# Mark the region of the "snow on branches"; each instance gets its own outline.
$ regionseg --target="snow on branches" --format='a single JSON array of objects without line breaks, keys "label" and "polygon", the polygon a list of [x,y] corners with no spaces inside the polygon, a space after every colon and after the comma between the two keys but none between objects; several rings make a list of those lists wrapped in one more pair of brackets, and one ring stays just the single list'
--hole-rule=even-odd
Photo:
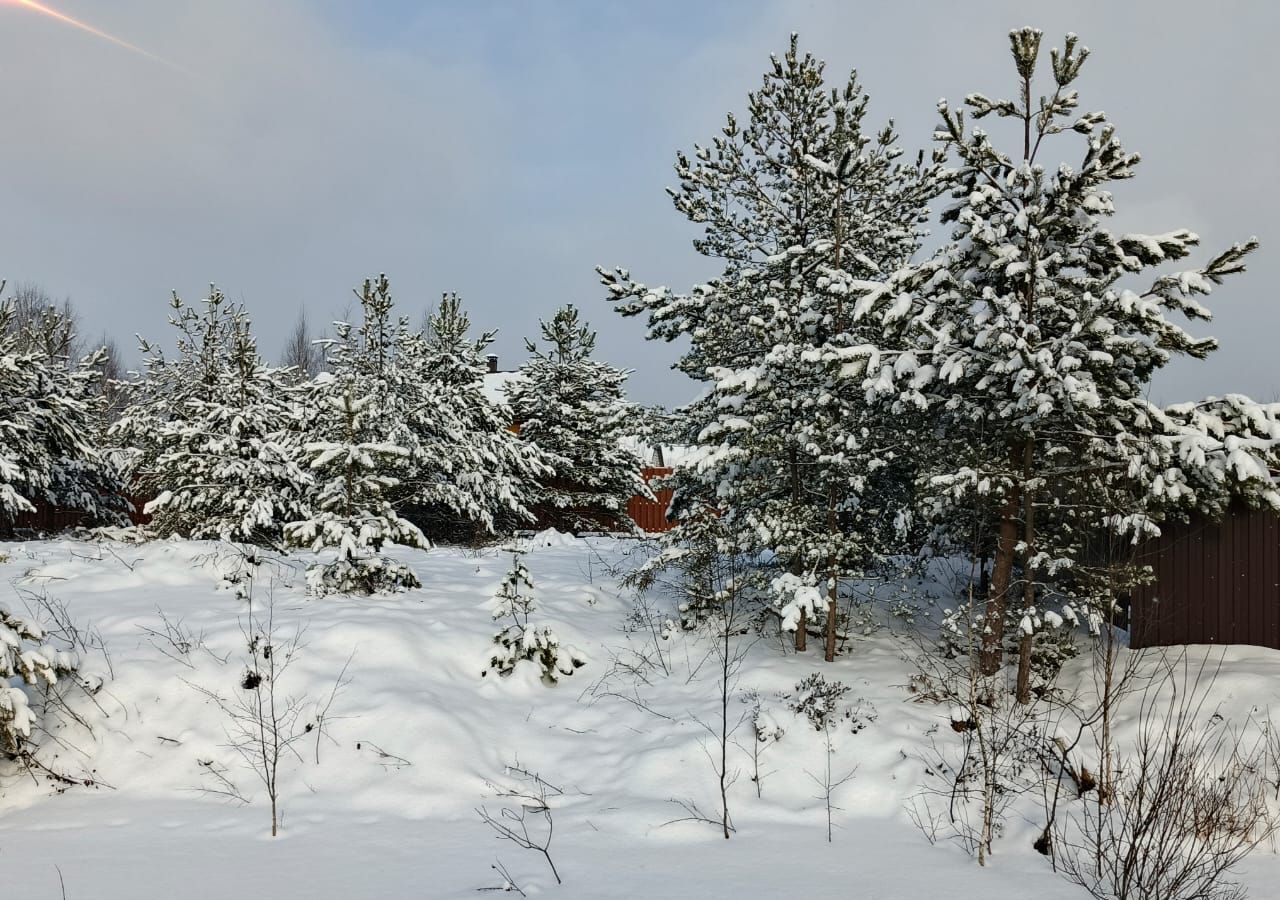
[{"label": "snow on branches", "polygon": [[213,287],[201,310],[185,305],[175,294],[169,321],[178,331],[177,355],[170,360],[157,345],[144,341],[146,375],[128,384],[126,408],[109,432],[115,443],[131,452],[135,489],[152,496],[144,509],[151,517],[150,530],[157,535],[244,542],[273,546],[281,543],[283,524],[306,516],[310,476],[298,462],[297,405],[302,398],[290,371],[269,367],[261,360],[244,307],[228,303],[222,293]]},{"label": "snow on branches", "polygon": [[45,634],[38,625],[17,617],[0,606],[0,755],[17,756],[22,750],[24,742],[30,738],[36,715],[29,702],[27,690],[55,685],[59,677],[74,672],[77,664],[74,655],[43,644]]},{"label": "snow on branches", "polygon": [[[935,137],[956,166],[945,175],[951,202],[941,219],[952,226],[951,240],[923,261],[909,263],[861,289],[853,316],[874,338],[847,355],[844,374],[887,414],[910,415],[925,409],[927,428],[915,441],[936,451],[921,458],[921,503],[943,530],[985,508],[998,533],[985,649],[988,670],[998,664],[1006,601],[1013,596],[1014,554],[1022,560],[1022,609],[1035,610],[1050,568],[1070,570],[1099,529],[1145,536],[1158,518],[1198,508],[1221,513],[1226,493],[1246,494],[1254,502],[1272,502],[1270,426],[1250,411],[1248,401],[1208,401],[1208,406],[1157,410],[1146,399],[1153,375],[1177,355],[1202,358],[1217,345],[1188,333],[1172,316],[1206,320],[1210,315],[1197,299],[1242,268],[1256,241],[1235,245],[1198,268],[1137,280],[1147,270],[1189,257],[1200,239],[1185,228],[1154,234],[1115,234],[1106,225],[1114,211],[1110,185],[1134,177],[1140,157],[1125,150],[1104,113],[1077,113],[1078,97],[1072,85],[1088,53],[1069,35],[1063,51],[1052,51],[1052,94],[1034,102],[1032,88],[1040,46],[1040,32],[1022,28],[1011,35],[1020,99],[996,101],[975,93],[964,101],[974,120],[992,115],[1011,120],[1022,136],[1017,151],[1006,153],[944,101]],[[1076,162],[1048,163],[1043,158],[1059,135],[1073,135],[1081,145]],[[1229,438],[1212,432],[1218,426],[1245,431]],[[1225,410],[1230,424],[1216,423],[1211,410]],[[960,542],[972,528],[961,524]]]},{"label": "snow on branches", "polygon": [[[914,254],[924,233],[928,200],[938,191],[939,158],[905,161],[892,126],[864,132],[868,98],[854,74],[833,90],[824,85],[824,63],[800,51],[794,35],[786,55],[772,59],[761,89],[749,95],[746,122],[731,115],[712,143],[676,157],[680,187],[671,191],[676,208],[704,230],[694,249],[724,265],[720,276],[686,294],[645,287],[623,269],[600,272],[617,310],[625,316],[646,316],[650,338],[690,341],[676,367],[709,386],[703,397],[684,410],[686,440],[696,445],[698,463],[676,506],[691,508],[692,494],[719,509],[741,548],[774,553],[782,567],[808,582],[830,584],[826,653],[835,654],[834,586],[839,576],[857,573],[901,538],[902,506],[909,477],[904,450],[889,421],[869,404],[862,390],[840,377],[849,347],[879,343],[853,316],[853,300],[861,287],[897,269]],[[803,645],[803,616],[793,622]],[[783,591],[778,604],[792,602]]]}]

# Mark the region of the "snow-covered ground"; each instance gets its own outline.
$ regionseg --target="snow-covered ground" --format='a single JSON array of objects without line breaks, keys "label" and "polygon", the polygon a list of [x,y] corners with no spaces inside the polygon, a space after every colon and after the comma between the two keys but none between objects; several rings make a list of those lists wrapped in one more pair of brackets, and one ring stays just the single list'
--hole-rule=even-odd
[{"label": "snow-covered ground", "polygon": [[[931,737],[951,739],[947,708],[911,700],[911,646],[889,627],[856,639],[835,665],[787,653],[767,634],[752,645],[729,713],[734,722],[750,710],[744,692],[756,691],[786,736],[763,749],[761,795],[752,780],[750,723],[743,723],[731,748],[733,838],[687,817],[686,805],[713,812],[717,796],[707,730],[719,710],[716,676],[704,642],[677,631],[665,645],[668,672],[601,683],[615,656],[645,638],[627,629],[635,597],[615,580],[643,556],[644,541],[542,539],[527,557],[538,606],[535,621],[548,623],[589,661],[552,688],[525,662],[509,679],[483,674],[493,633],[492,596],[511,560],[502,552],[441,549],[398,553],[422,580],[421,590],[370,599],[305,597],[299,557],[261,569],[253,599],[259,612],[273,599],[277,634],[303,633],[300,649],[278,688],[301,701],[302,722],[313,722],[350,661],[321,731],[308,732],[281,769],[282,833],[272,839],[263,788],[227,746],[226,717],[204,691],[234,698],[243,674],[245,602],[224,581],[235,559],[225,546],[198,543],[106,544],[61,541],[0,545],[3,605],[22,612],[39,592],[65,604],[77,623],[100,634],[110,657],[90,652],[83,670],[105,678],[94,704],[78,703],[94,734],[66,729],[56,765],[102,783],[60,791],[46,780],[9,776],[0,781],[0,871],[6,896],[71,900],[119,900],[154,897],[391,898],[463,897],[503,882],[490,867],[499,859],[526,893],[568,898],[683,897],[1069,898],[1085,896],[1030,849],[1037,822],[1016,810],[987,869],[945,838],[932,845],[912,823],[905,808],[927,779],[921,755]],[[853,776],[834,793],[834,833],[829,844],[822,787],[827,760],[822,736],[775,698],[814,670],[849,684],[865,728],[834,730],[833,780]],[[553,788],[551,856],[565,883],[557,886],[542,856],[498,840],[476,811],[519,807],[500,793],[529,784],[518,770],[536,773]],[[1232,647],[1216,687],[1222,708],[1243,715],[1280,704],[1280,653]],[[1280,879],[1280,862],[1268,846],[1250,859],[1243,878],[1258,898]],[[143,630],[162,630],[161,613],[201,643],[185,655]],[[252,802],[242,806],[215,793],[209,762]]]}]

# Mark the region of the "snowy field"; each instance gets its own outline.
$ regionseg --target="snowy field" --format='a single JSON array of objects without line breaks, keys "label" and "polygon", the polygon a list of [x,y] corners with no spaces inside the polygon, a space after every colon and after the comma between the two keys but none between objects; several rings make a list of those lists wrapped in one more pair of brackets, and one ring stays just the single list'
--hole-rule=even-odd
[{"label": "snowy field", "polygon": [[[313,724],[280,767],[281,835],[273,839],[262,786],[228,746],[227,717],[210,695],[234,698],[244,673],[246,603],[225,581],[238,564],[225,545],[157,542],[140,546],[59,541],[1,545],[5,607],[41,618],[39,595],[65,605],[73,620],[107,649],[86,654],[82,673],[104,679],[93,704],[82,696],[75,706],[93,732],[70,726],[43,740],[46,759],[101,786],[61,789],[47,780],[7,774],[0,783],[0,861],[5,897],[113,900],[156,897],[387,898],[469,897],[503,881],[490,867],[499,860],[526,894],[571,898],[680,897],[1069,898],[1086,896],[1032,850],[1035,805],[1015,809],[986,869],[944,835],[931,844],[906,812],[926,779],[922,755],[931,740],[951,740],[946,708],[910,700],[911,646],[898,619],[853,641],[836,664],[797,658],[769,634],[754,641],[731,703],[734,722],[750,710],[744,695],[755,690],[784,736],[761,751],[758,797],[747,722],[730,749],[730,809],[737,832],[727,842],[714,825],[685,819],[688,807],[714,811],[718,793],[706,723],[719,714],[716,672],[704,642],[677,630],[665,643],[666,672],[601,680],[647,632],[630,630],[635,597],[615,580],[643,557],[643,542],[549,536],[528,554],[540,621],[550,624],[588,663],[555,686],[544,685],[528,662],[511,677],[483,676],[493,632],[492,597],[511,560],[497,550],[400,551],[422,582],[421,590],[370,599],[305,597],[301,575],[306,556],[261,567],[253,598],[259,612],[273,601],[277,639],[303,631],[299,647],[277,690],[297,700],[301,724]],[[823,736],[776,698],[813,670],[849,684],[862,729],[835,729],[831,765],[836,786],[830,843],[822,784],[828,760]],[[520,807],[502,792],[530,786],[522,772],[537,773],[548,787],[554,827],[549,851],[564,884],[558,886],[541,854],[498,840],[476,811]],[[1232,647],[1215,689],[1220,708],[1237,719],[1280,704],[1280,653]],[[1274,896],[1280,861],[1267,845],[1253,855],[1241,876],[1254,897]],[[163,617],[193,641],[186,654],[162,637]]]}]

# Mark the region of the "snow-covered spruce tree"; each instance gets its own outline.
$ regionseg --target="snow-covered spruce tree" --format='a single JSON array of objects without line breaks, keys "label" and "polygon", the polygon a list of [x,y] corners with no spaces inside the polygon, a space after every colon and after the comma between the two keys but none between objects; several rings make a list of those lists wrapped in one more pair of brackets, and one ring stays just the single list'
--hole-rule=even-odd
[{"label": "snow-covered spruce tree", "polygon": [[186,305],[174,294],[169,322],[178,330],[177,355],[170,360],[157,345],[144,341],[145,376],[129,384],[128,404],[108,432],[119,446],[133,451],[134,490],[148,498],[144,509],[151,517],[150,530],[156,535],[280,545],[284,523],[306,518],[309,474],[296,463],[298,390],[289,371],[268,367],[260,357],[246,311],[213,287],[201,311]]},{"label": "snow-covered spruce tree", "polygon": [[548,684],[555,684],[561,675],[570,675],[586,661],[569,649],[561,646],[558,638],[548,625],[532,623],[531,618],[535,609],[533,581],[519,549],[513,549],[511,567],[494,596],[494,621],[509,621],[494,637],[494,644],[489,661],[489,667],[503,677],[512,674],[520,660],[536,661],[541,669],[541,679]]},{"label": "snow-covered spruce tree", "polygon": [[30,705],[27,689],[35,690],[55,684],[59,677],[73,673],[77,665],[74,655],[43,645],[44,631],[37,625],[17,617],[0,606],[0,756],[14,758],[23,754],[37,715]]},{"label": "snow-covered spruce tree", "polygon": [[[1145,399],[1152,375],[1177,354],[1203,358],[1216,343],[1194,338],[1169,318],[1172,313],[1205,320],[1209,313],[1194,299],[1239,270],[1254,241],[1234,246],[1196,270],[1159,275],[1138,288],[1128,286],[1146,270],[1187,257],[1199,240],[1182,228],[1158,235],[1114,234],[1105,225],[1114,210],[1109,185],[1133,176],[1139,157],[1124,150],[1103,113],[1079,113],[1073,84],[1088,53],[1071,34],[1051,55],[1052,94],[1034,100],[1033,82],[1040,49],[1040,32],[1021,28],[1010,35],[1019,88],[1018,100],[995,100],[973,93],[964,101],[976,119],[991,115],[1010,120],[1019,133],[1018,149],[1006,154],[980,129],[966,130],[965,117],[942,101],[937,140],[955,161],[943,221],[954,225],[950,241],[925,262],[909,264],[861,292],[854,317],[882,335],[878,342],[850,351],[846,374],[882,404],[886,416],[925,411],[933,429],[919,434],[915,443],[933,448],[923,473],[924,505],[939,517],[986,505],[996,523],[994,564],[985,616],[982,667],[988,674],[1000,667],[1007,613],[1019,624],[1019,695],[1027,698],[1030,657],[1046,588],[1063,586],[1087,533],[1106,528],[1133,541],[1155,531],[1154,519],[1171,504],[1191,500],[1204,446],[1193,417],[1177,422]],[[1042,157],[1065,134],[1084,144],[1079,163],[1046,166]],[[1253,477],[1266,462],[1256,458],[1246,468]]]},{"label": "snow-covered spruce tree", "polygon": [[400,483],[391,473],[410,455],[406,448],[386,441],[377,418],[378,407],[374,396],[356,396],[357,382],[355,375],[322,373],[309,384],[309,401],[317,412],[309,433],[323,438],[310,440],[302,447],[317,481],[310,518],[284,525],[284,538],[289,544],[321,551],[331,548],[337,552],[334,560],[314,563],[307,571],[307,586],[314,595],[372,593],[418,587],[420,582],[408,567],[380,553],[387,542],[425,548],[427,541],[418,529],[395,512],[389,498]]},{"label": "snow-covered spruce tree", "polygon": [[628,372],[592,358],[596,336],[571,304],[558,309],[550,322],[541,322],[542,350],[534,341],[525,341],[531,357],[519,369],[520,377],[507,384],[507,398],[521,437],[546,454],[555,470],[540,479],[530,505],[540,524],[566,531],[634,529],[625,509],[628,498],[649,493],[641,474],[641,459],[620,444],[631,409],[623,394]]},{"label": "snow-covered spruce tree", "polygon": [[102,405],[100,389],[102,351],[76,361],[57,354],[56,347],[76,344],[72,323],[54,306],[19,320],[12,300],[0,301],[0,530],[8,530],[20,514],[33,512],[38,504],[81,511],[85,524],[120,521],[126,508],[118,472],[97,446],[97,425]]},{"label": "snow-covered spruce tree", "polygon": [[867,279],[881,279],[907,261],[919,245],[929,197],[936,192],[937,160],[904,164],[891,124],[871,136],[862,131],[869,101],[854,73],[835,91],[823,85],[823,62],[800,52],[794,34],[788,52],[774,62],[760,89],[749,95],[749,120],[742,126],[732,114],[712,144],[676,158],[681,187],[670,192],[678,210],[705,229],[694,249],[725,264],[721,276],[685,295],[646,287],[624,270],[600,271],[618,309],[625,316],[647,316],[650,338],[691,342],[677,368],[710,388],[686,413],[687,438],[701,454],[681,493],[700,492],[700,501],[720,510],[743,550],[772,550],[785,572],[774,585],[787,627],[796,629],[796,648],[804,648],[807,617],[826,607],[825,656],[833,658],[837,641],[837,582],[877,557],[902,523],[910,483],[899,432],[869,409],[864,394],[838,378],[850,349],[871,342],[851,313],[850,290]]},{"label": "snow-covered spruce tree", "polygon": [[543,452],[512,431],[511,410],[492,402],[484,393],[483,378],[487,368],[483,353],[495,335],[487,331],[474,340],[469,337],[470,322],[457,294],[444,294],[437,310],[429,317],[423,341],[415,349],[411,369],[422,382],[431,386],[439,394],[442,411],[437,420],[448,424],[435,458],[441,469],[436,477],[418,481],[412,500],[412,515],[430,534],[457,538],[474,537],[476,533],[493,534],[535,521],[528,507],[541,479],[552,470]]}]

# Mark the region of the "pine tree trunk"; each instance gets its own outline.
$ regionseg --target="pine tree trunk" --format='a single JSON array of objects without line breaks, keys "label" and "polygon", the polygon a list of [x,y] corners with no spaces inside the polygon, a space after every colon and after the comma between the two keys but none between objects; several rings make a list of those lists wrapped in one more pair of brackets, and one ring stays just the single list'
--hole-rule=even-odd
[{"label": "pine tree trunk", "polygon": [[978,561],[979,568],[978,595],[984,601],[990,596],[990,582],[989,555],[985,550],[980,555]]},{"label": "pine tree trunk", "polygon": [[[824,659],[828,662],[834,661],[837,639],[838,601],[838,575],[835,552],[830,552],[828,556],[828,605]],[[834,212],[834,267],[837,272],[842,269],[842,253],[844,237],[843,219],[844,203],[844,188],[837,174]],[[836,511],[837,494],[834,479],[829,485],[827,495],[827,518],[828,538],[833,548],[838,540],[838,521]],[[836,294],[836,309],[834,327],[836,334],[844,330],[843,312],[843,295]]]},{"label": "pine tree trunk", "polygon": [[[838,576],[835,553],[830,553],[828,559],[828,605],[826,626],[824,659],[828,662],[834,661],[837,639],[838,603]],[[828,490],[828,529],[833,541],[836,532],[835,487],[833,483]]]},{"label": "pine tree trunk", "polygon": [[[1029,615],[1035,604],[1035,574],[1032,562],[1034,555],[1035,529],[1034,490],[1027,486],[1032,476],[1035,449],[1034,438],[1028,438],[1024,446],[1023,468],[1024,490],[1024,538],[1025,552],[1023,569],[1024,579],[1024,608]],[[1016,698],[1019,703],[1025,705],[1030,701],[1030,670],[1035,634],[1020,630],[1019,647],[1019,657],[1016,686]]]},{"label": "pine tree trunk", "polygon": [[983,675],[990,675],[998,671],[1003,661],[1003,641],[1007,600],[1011,584],[1016,544],[1018,535],[1019,493],[1016,487],[1011,489],[1000,510],[998,532],[989,595],[987,599],[981,653],[980,670]]},{"label": "pine tree trunk", "polygon": [[[798,510],[801,502],[801,491],[797,450],[793,446],[790,450],[790,477],[793,508]],[[794,648],[796,652],[805,652],[807,648],[807,612],[801,609],[798,624],[794,640]],[[799,576],[802,571],[802,563],[798,557],[792,560],[791,569],[792,574]]]},{"label": "pine tree trunk", "polygon": [[[1029,486],[1034,467],[1035,449],[1035,436],[1029,436],[1022,446],[1022,474],[1024,509],[1024,608],[1028,616],[1034,606],[1035,596],[1034,573],[1031,566],[1034,538],[1034,492]],[[1018,665],[1016,683],[1016,699],[1021,704],[1028,704],[1030,697],[1030,668],[1034,637],[1034,631],[1029,632],[1019,627]],[[1031,164],[1033,156],[1032,127],[1031,75],[1024,75],[1022,95],[1024,106],[1024,162]],[[1032,247],[1032,260],[1027,272],[1023,302],[1026,321],[1032,324],[1035,320],[1035,280],[1039,253]]]},{"label": "pine tree trunk", "polygon": [[829,569],[828,607],[825,640],[824,657],[825,661],[830,662],[834,661],[836,649],[837,637],[838,604],[837,589],[837,580],[834,559],[831,559]]},{"label": "pine tree trunk", "polygon": [[1021,632],[1019,642],[1018,665],[1016,687],[1016,699],[1019,704],[1025,705],[1030,702],[1030,672],[1034,635]]}]

